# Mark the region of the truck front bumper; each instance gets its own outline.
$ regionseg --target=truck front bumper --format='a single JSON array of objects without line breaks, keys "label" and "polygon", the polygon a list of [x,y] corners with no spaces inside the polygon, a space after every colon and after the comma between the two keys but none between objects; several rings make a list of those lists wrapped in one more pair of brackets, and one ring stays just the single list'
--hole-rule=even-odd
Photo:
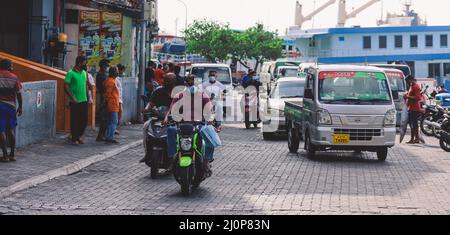
[{"label": "truck front bumper", "polygon": [[[312,128],[310,131],[311,139],[312,144],[319,148],[329,148],[339,150],[339,149],[346,150],[350,149],[361,150],[368,150],[376,149],[382,147],[392,147],[395,145],[396,135],[396,129],[394,126],[390,127],[383,127],[379,128],[375,127],[325,127],[321,126],[321,127]],[[337,144],[333,143],[333,134],[341,134],[350,134],[350,143],[346,144]]]}]

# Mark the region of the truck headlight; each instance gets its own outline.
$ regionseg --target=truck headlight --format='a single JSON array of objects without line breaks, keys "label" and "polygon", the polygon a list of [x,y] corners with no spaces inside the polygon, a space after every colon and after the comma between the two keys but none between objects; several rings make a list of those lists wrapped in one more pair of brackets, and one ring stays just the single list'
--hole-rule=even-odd
[{"label": "truck headlight", "polygon": [[391,126],[396,125],[396,110],[394,109],[389,110],[385,115],[384,120],[384,126]]},{"label": "truck headlight", "polygon": [[181,139],[181,148],[183,151],[187,151],[191,150],[192,146],[192,138],[185,138]]},{"label": "truck headlight", "polygon": [[318,111],[317,112],[317,118],[319,125],[332,125],[332,120],[331,116],[327,110],[323,109],[322,109]]}]

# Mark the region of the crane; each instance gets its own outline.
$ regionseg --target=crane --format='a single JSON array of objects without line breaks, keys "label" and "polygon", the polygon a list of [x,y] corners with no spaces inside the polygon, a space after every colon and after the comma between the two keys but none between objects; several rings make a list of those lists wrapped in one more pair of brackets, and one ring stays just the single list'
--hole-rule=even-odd
[{"label": "crane", "polygon": [[304,5],[300,4],[297,0],[296,4],[295,21],[295,25],[300,27],[301,28],[304,22],[311,20],[313,17],[328,7],[332,5],[337,1],[335,0],[330,0],[327,2],[307,16],[303,16],[302,10],[303,6]]},{"label": "crane", "polygon": [[376,3],[382,1],[380,0],[372,0],[368,2],[362,6],[350,13],[347,13],[346,6],[346,0],[339,0],[338,18],[338,22],[337,27],[340,28],[345,27],[346,22],[348,19],[356,17],[357,15],[371,6]]}]

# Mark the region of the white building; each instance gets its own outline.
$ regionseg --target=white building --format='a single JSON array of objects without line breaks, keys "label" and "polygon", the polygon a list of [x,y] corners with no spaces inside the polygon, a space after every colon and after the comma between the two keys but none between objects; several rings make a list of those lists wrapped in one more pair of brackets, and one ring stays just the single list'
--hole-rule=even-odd
[{"label": "white building", "polygon": [[312,59],[320,63],[339,64],[343,63],[350,64],[377,63],[385,63],[400,62],[407,63],[417,78],[436,78],[439,82],[444,78],[450,79],[450,53],[449,44],[450,26],[406,26],[404,27],[370,27],[336,28],[305,30],[301,30],[297,27],[292,27],[285,39],[295,40],[295,47],[299,50],[301,57]]}]

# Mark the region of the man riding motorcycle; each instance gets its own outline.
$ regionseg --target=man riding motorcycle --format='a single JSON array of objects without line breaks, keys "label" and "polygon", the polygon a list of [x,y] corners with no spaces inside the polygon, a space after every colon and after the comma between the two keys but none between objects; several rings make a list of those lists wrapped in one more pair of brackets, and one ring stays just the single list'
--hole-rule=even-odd
[{"label": "man riding motorcycle", "polygon": [[223,96],[222,96],[226,91],[226,87],[219,81],[217,81],[217,72],[215,71],[210,71],[209,74],[209,80],[204,82],[202,85],[202,90],[208,95],[215,105],[215,127],[219,132],[221,129],[221,124],[223,120]]},{"label": "man riding motorcycle", "polygon": [[[173,119],[177,122],[201,122],[205,120],[211,123],[214,118],[212,110],[212,104],[208,95],[200,90],[195,83],[195,75],[189,75],[186,79],[186,89],[179,93],[174,97],[168,113],[163,123],[165,124],[169,123],[169,115],[171,114]],[[168,157],[174,159],[177,152],[177,128],[173,126],[170,126],[167,132],[168,140]],[[214,147],[206,143],[206,147],[205,156],[209,163],[213,162]],[[210,164],[207,164],[207,169],[204,170],[210,175],[211,173]]]},{"label": "man riding motorcycle", "polygon": [[[165,80],[163,86],[155,90],[149,100],[149,102],[145,109],[141,112],[144,113],[149,113],[154,107],[168,110],[172,102],[172,92],[175,86],[175,80],[169,78]],[[147,139],[147,130],[150,124],[151,124],[151,120],[148,120],[144,125],[144,146],[146,149]],[[145,162],[145,156],[144,158],[140,160],[140,164]]]}]

